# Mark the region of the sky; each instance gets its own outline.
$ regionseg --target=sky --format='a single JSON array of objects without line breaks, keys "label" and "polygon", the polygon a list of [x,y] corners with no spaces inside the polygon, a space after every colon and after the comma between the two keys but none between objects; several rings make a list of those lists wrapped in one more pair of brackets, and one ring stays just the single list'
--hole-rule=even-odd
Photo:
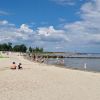
[{"label": "sky", "polygon": [[14,46],[14,44],[20,44],[24,43],[25,44],[29,47],[29,46],[36,47],[43,47],[45,51],[53,51],[62,52],[60,51],[69,52],[74,52],[95,53],[100,53],[100,0],[0,0],[0,43],[3,43],[12,42]]}]

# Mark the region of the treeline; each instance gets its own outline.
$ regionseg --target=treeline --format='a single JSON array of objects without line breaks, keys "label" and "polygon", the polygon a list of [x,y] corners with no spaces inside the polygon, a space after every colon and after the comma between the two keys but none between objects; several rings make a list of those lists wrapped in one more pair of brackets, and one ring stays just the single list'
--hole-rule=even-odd
[{"label": "treeline", "polygon": [[20,52],[27,52],[28,51],[32,53],[33,52],[43,52],[43,48],[36,47],[36,48],[29,47],[29,48],[24,44],[16,45],[12,46],[12,43],[2,43],[4,44],[0,44],[0,51],[7,51]]},{"label": "treeline", "polygon": [[30,53],[35,52],[36,53],[40,52],[40,53],[44,52],[43,48],[36,47],[36,48],[29,47],[29,51]]}]

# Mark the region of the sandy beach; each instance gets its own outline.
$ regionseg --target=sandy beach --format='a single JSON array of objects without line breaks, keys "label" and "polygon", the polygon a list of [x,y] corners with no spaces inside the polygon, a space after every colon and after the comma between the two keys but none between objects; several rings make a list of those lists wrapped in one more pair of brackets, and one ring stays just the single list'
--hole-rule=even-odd
[{"label": "sandy beach", "polygon": [[[83,71],[73,70],[62,68],[57,67],[48,65],[35,63],[27,60],[25,58],[24,60],[22,56],[17,56],[17,54],[11,54],[13,55],[8,58],[4,58],[0,59],[0,100],[100,100],[100,73],[87,72]],[[23,69],[24,70],[17,70],[19,69],[13,70],[12,70],[9,68],[11,64],[14,60],[17,64],[20,62],[22,63]]]}]

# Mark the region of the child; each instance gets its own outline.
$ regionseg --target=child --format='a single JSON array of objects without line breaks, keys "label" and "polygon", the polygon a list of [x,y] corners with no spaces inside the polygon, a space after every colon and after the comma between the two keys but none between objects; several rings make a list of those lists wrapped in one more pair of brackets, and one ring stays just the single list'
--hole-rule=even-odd
[{"label": "child", "polygon": [[19,63],[18,68],[18,69],[22,69],[21,65],[23,64]]},{"label": "child", "polygon": [[11,66],[11,69],[16,69],[17,66],[16,65],[14,61]]}]

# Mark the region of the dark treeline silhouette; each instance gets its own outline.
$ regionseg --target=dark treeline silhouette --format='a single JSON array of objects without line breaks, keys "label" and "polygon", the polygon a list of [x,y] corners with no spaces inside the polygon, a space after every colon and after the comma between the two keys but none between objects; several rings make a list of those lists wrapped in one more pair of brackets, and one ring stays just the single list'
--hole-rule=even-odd
[{"label": "dark treeline silhouette", "polygon": [[13,47],[13,51],[18,52],[26,52],[27,48],[24,44],[20,44],[22,45],[16,45]]},{"label": "dark treeline silhouette", "polygon": [[0,44],[0,51],[8,51],[19,52],[23,52],[24,53],[28,50],[30,53],[35,52],[41,52],[39,53],[43,52],[43,48],[38,48],[40,47],[32,48],[33,47],[26,48],[28,47],[24,44],[16,45],[12,46],[12,43],[8,42],[9,43],[4,43]]},{"label": "dark treeline silhouette", "polygon": [[12,43],[8,42],[10,43],[6,43],[0,44],[0,51],[8,51],[21,52],[26,52],[27,48],[24,44],[18,45],[16,45],[12,46]]},{"label": "dark treeline silhouette", "polygon": [[29,47],[29,51],[30,53],[34,52],[39,53],[37,52],[42,53],[44,51],[43,48],[36,47],[36,48]]},{"label": "dark treeline silhouette", "polygon": [[2,43],[4,44],[0,44],[0,51],[12,51],[13,50],[12,45],[12,43]]}]

